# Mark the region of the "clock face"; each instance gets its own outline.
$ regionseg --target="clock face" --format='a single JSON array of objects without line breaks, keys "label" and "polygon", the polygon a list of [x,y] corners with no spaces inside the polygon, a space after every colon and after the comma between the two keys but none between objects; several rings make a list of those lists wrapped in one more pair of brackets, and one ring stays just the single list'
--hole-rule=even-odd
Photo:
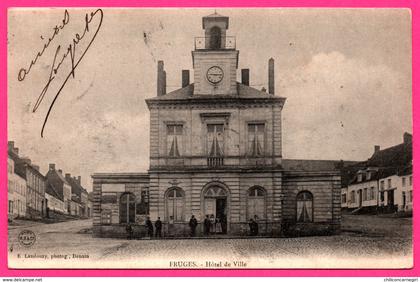
[{"label": "clock face", "polygon": [[207,72],[207,79],[210,83],[215,84],[216,84],[222,81],[223,77],[224,76],[223,71],[220,67],[216,66],[213,66],[209,68]]}]

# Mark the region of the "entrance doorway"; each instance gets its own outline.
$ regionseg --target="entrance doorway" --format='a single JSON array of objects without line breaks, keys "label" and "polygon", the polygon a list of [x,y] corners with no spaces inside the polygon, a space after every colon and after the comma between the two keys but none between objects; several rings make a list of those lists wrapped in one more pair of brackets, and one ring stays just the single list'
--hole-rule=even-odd
[{"label": "entrance doorway", "polygon": [[217,186],[211,186],[204,191],[204,216],[208,216],[212,224],[211,231],[212,234],[226,234],[228,230],[228,195],[225,189],[221,187]]}]

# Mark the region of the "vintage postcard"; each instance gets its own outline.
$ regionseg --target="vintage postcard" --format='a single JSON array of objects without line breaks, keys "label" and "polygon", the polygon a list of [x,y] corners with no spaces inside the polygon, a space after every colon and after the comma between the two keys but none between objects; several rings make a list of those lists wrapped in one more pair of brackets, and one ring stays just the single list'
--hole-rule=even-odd
[{"label": "vintage postcard", "polygon": [[61,268],[216,269],[353,268],[406,269],[413,267],[412,89],[411,13],[409,9],[269,8],[263,9],[63,8],[9,8],[8,13],[8,262],[9,268]]}]

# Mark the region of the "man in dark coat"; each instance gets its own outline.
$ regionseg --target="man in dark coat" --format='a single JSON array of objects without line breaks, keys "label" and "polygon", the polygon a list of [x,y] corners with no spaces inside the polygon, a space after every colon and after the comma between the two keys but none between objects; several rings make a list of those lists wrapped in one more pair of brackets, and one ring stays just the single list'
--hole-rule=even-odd
[{"label": "man in dark coat", "polygon": [[194,215],[192,215],[190,220],[189,223],[190,229],[190,233],[191,237],[194,237],[195,235],[196,230],[196,226],[198,225],[197,221]]},{"label": "man in dark coat", "polygon": [[257,236],[259,232],[258,223],[256,220],[253,220],[253,236]]},{"label": "man in dark coat", "polygon": [[131,223],[129,223],[126,225],[127,239],[130,240],[133,238],[133,229],[131,225]]},{"label": "man in dark coat", "polygon": [[204,235],[207,236],[208,236],[210,232],[211,222],[209,218],[209,214],[208,216],[207,214],[204,220]]},{"label": "man in dark coat", "polygon": [[148,231],[148,235],[149,237],[153,237],[153,225],[151,219],[150,221],[150,217],[147,217],[146,222],[146,226]]},{"label": "man in dark coat", "polygon": [[251,236],[253,236],[254,232],[254,225],[253,223],[254,221],[251,217],[249,220],[250,235]]},{"label": "man in dark coat", "polygon": [[160,217],[158,217],[157,221],[155,223],[155,236],[161,238],[162,223],[160,219]]}]

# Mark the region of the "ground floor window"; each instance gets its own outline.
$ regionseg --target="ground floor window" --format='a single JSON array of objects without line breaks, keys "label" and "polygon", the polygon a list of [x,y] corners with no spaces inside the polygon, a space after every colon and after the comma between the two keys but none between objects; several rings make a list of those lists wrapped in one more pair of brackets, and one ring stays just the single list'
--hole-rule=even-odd
[{"label": "ground floor window", "polygon": [[248,218],[259,219],[265,219],[265,190],[261,187],[255,187],[257,186],[250,188],[248,192]]},{"label": "ground floor window", "polygon": [[346,194],[342,194],[342,202],[343,204],[347,202],[347,198],[346,200],[347,196],[346,198],[347,195]]},{"label": "ground floor window", "polygon": [[120,198],[120,223],[134,223],[135,221],[135,195],[131,193],[124,193]]},{"label": "ground floor window", "polygon": [[184,193],[182,189],[177,187],[169,189],[166,195],[167,218],[170,222],[183,221],[184,217]]},{"label": "ground floor window", "polygon": [[313,196],[310,192],[306,191],[303,191],[297,194],[297,222],[312,222],[313,220]]},{"label": "ground floor window", "polygon": [[376,188],[372,187],[370,189],[370,200],[375,200],[375,189]]},{"label": "ground floor window", "polygon": [[8,213],[11,214],[13,213],[13,201],[9,200]]}]

